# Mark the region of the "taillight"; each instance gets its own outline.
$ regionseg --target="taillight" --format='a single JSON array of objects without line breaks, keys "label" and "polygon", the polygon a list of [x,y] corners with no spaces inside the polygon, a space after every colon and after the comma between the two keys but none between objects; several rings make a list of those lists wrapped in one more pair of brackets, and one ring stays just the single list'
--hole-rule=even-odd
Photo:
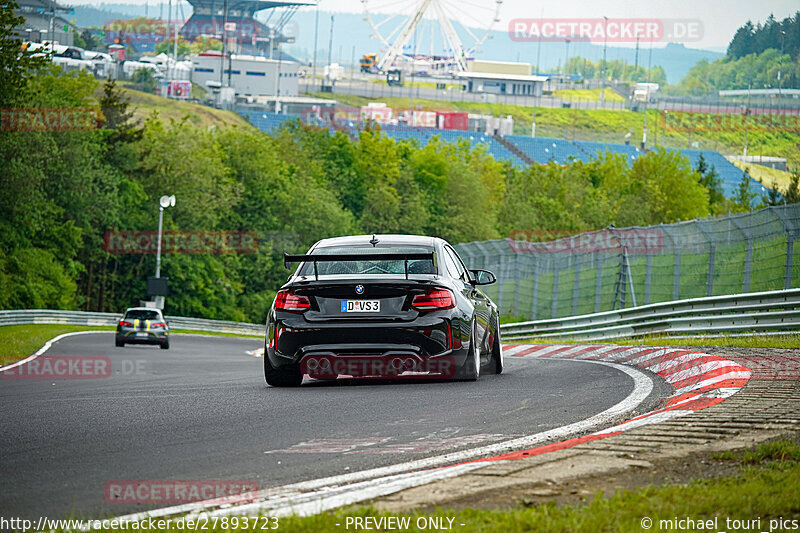
[{"label": "taillight", "polygon": [[151,324],[151,327],[158,328],[165,328],[166,326],[167,325],[163,322],[158,322]]},{"label": "taillight", "polygon": [[305,296],[295,294],[290,290],[282,290],[277,293],[275,303],[275,309],[278,310],[293,312],[304,312],[310,308],[310,300]]},{"label": "taillight", "polygon": [[453,296],[449,290],[436,288],[430,290],[424,294],[417,295],[413,298],[412,305],[413,308],[421,311],[448,309],[455,307]]},{"label": "taillight", "polygon": [[132,326],[134,325],[130,322],[126,321],[120,321],[119,324],[119,326]]},{"label": "taillight", "polygon": [[453,348],[452,337],[452,327],[450,322],[448,322],[447,337],[447,349],[451,349]]}]

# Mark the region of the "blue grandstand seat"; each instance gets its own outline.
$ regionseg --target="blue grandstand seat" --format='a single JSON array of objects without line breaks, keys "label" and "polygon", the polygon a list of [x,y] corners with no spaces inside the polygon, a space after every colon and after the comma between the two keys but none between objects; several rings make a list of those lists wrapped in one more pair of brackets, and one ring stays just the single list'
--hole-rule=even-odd
[{"label": "blue grandstand seat", "polygon": [[[573,141],[561,139],[509,135],[504,138],[512,143],[535,162],[541,164],[553,163],[563,165],[573,160],[587,161],[596,157],[598,153],[606,151],[624,155],[630,165],[642,154],[638,146],[590,141]],[[437,135],[444,141],[455,142],[465,139],[473,146],[479,143],[486,144],[488,153],[499,160],[507,160],[518,166],[523,167],[527,164],[490,135],[478,132],[459,130],[444,130],[403,125],[385,125],[380,128],[384,134],[397,140],[416,139],[422,147]],[[709,166],[713,166],[719,174],[724,194],[729,197],[735,194],[742,176],[742,171],[717,152],[706,150],[682,149],[681,153],[689,158],[692,168],[696,167],[701,153]],[[270,132],[279,127],[286,121],[297,117],[290,115],[277,114],[258,111],[240,111],[252,124],[263,131]],[[355,138],[364,125],[360,122],[341,123],[336,128],[330,127],[330,131],[344,131]],[[751,192],[760,193],[766,189],[757,181],[751,180]]]}]

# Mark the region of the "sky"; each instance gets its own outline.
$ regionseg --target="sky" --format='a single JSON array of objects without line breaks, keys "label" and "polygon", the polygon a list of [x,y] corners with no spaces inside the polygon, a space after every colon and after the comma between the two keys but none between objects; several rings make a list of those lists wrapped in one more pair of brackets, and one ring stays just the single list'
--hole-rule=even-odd
[{"label": "sky", "polygon": [[[600,19],[606,17],[617,19],[635,18],[646,19],[681,19],[701,22],[701,38],[688,40],[673,38],[671,42],[681,42],[692,48],[711,49],[724,52],[736,30],[748,20],[763,22],[772,13],[779,20],[793,15],[800,10],[800,0],[566,0],[551,2],[532,2],[528,0],[503,0],[500,12],[500,22],[494,25],[493,30],[507,31],[510,22],[519,19],[544,19],[577,18]],[[497,0],[438,0],[450,6],[453,12],[463,13],[463,21],[474,25],[469,17],[470,13],[479,13],[472,6],[494,6]],[[324,11],[355,13],[363,13],[363,0],[320,0],[320,9]],[[423,0],[366,0],[369,6],[387,6],[384,10],[408,10],[413,5],[419,5]],[[162,1],[166,4],[167,0],[114,0],[114,3],[147,4],[153,9]],[[106,4],[93,0],[65,0],[61,3],[76,5],[91,5],[102,9]],[[619,43],[615,46],[636,46],[632,43]]]},{"label": "sky", "polygon": [[[772,12],[779,20],[800,11],[800,1],[796,0],[566,0],[555,2],[532,2],[528,0],[503,0],[499,22],[494,29],[507,29],[510,21],[514,19],[556,18],[627,18],[694,19],[702,23],[703,32],[701,40],[685,44],[695,48],[726,48],[737,28],[749,20],[764,21]],[[320,8],[327,11],[358,12],[362,11],[362,2],[358,0],[321,0]],[[466,9],[472,4],[493,4],[495,0],[448,0],[449,4],[463,5]],[[368,0],[369,4],[377,5],[390,4],[394,6],[404,4],[395,0]],[[419,3],[419,0],[407,0],[406,4]]]}]

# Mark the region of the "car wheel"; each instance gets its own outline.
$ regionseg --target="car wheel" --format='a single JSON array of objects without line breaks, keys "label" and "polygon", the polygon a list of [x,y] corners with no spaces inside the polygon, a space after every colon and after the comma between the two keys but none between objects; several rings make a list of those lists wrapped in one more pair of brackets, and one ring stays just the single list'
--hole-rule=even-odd
[{"label": "car wheel", "polygon": [[115,340],[115,343],[116,347],[124,347],[124,342],[120,340]]},{"label": "car wheel", "polygon": [[491,369],[494,374],[501,374],[504,368],[504,364],[502,350],[502,346],[500,336],[499,322],[498,321],[491,352]]},{"label": "car wheel", "polygon": [[477,337],[475,324],[473,322],[472,327],[472,333],[467,357],[465,363],[459,370],[457,375],[457,379],[468,381],[477,381],[480,376],[481,363],[480,358],[480,351],[477,345]]},{"label": "car wheel", "polygon": [[264,361],[264,368],[265,380],[267,384],[273,387],[297,387],[302,384],[303,376],[298,365],[287,365],[286,367],[278,368],[273,367],[266,352],[263,357]]},{"label": "car wheel", "polygon": [[160,344],[160,348],[165,350],[168,349],[169,349],[170,345],[168,341],[167,341]]}]

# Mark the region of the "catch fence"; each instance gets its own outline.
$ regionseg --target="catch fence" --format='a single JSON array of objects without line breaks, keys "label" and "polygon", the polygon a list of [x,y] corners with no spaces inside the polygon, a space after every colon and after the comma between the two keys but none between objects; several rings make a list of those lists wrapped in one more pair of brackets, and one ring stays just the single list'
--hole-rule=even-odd
[{"label": "catch fence", "polygon": [[[485,268],[495,273],[499,282],[486,288],[487,293],[501,309],[501,314],[521,321],[581,315],[653,303],[711,296],[785,289],[800,287],[800,246],[795,245],[800,233],[800,204],[765,208],[751,213],[647,227],[615,228],[570,235],[555,232],[520,229],[505,239],[461,244],[455,247],[470,268]],[[551,241],[548,236],[561,237]]]}]

